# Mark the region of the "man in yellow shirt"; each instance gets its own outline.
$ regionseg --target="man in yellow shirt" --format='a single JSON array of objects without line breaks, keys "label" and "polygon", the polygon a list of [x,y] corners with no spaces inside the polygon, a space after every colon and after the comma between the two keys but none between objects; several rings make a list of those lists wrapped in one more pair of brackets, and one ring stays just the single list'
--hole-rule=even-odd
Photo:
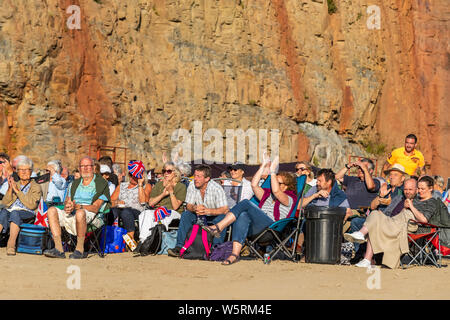
[{"label": "man in yellow shirt", "polygon": [[419,176],[425,173],[425,162],[423,154],[418,150],[415,149],[417,145],[417,137],[413,134],[409,134],[405,139],[405,143],[404,147],[398,148],[394,150],[389,154],[386,162],[383,167],[383,172],[389,169],[392,165],[396,163],[401,164],[405,168],[405,172],[409,175],[415,175]]}]

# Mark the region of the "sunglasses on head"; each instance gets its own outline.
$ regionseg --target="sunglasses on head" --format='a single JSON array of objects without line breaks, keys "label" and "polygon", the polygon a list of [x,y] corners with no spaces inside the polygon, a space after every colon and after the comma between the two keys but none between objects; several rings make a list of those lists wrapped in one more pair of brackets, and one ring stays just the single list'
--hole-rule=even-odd
[{"label": "sunglasses on head", "polygon": [[170,174],[173,172],[175,172],[171,169],[166,169],[168,170],[164,169],[162,171],[163,174],[167,173]]}]

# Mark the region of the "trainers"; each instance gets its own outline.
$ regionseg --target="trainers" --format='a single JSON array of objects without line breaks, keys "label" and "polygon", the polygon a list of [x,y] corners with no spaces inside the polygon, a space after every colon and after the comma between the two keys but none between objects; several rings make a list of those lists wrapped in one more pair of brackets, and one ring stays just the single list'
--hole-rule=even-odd
[{"label": "trainers", "polygon": [[175,257],[180,257],[180,253],[181,249],[180,247],[174,247],[176,248],[168,249],[168,256]]},{"label": "trainers", "polygon": [[72,259],[84,259],[85,257],[84,253],[81,252],[77,250],[76,250],[71,254],[70,253],[69,258]]},{"label": "trainers", "polygon": [[44,251],[43,253],[46,257],[55,258],[66,258],[65,253],[63,252],[61,252],[55,248],[51,249],[49,249]]},{"label": "trainers", "polygon": [[355,265],[356,267],[365,268],[371,268],[371,261],[370,261],[366,259],[362,259],[360,262]]},{"label": "trainers", "polygon": [[357,232],[349,233],[345,233],[344,235],[344,239],[350,242],[353,242],[361,244],[362,243],[366,242],[365,236],[359,231],[355,231]]}]

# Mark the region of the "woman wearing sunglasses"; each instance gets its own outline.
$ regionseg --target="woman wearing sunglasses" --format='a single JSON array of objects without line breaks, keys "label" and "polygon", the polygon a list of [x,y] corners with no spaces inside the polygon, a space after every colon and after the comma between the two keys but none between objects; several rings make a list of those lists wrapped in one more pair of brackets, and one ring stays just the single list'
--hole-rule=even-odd
[{"label": "woman wearing sunglasses", "polygon": [[312,169],[312,167],[310,163],[306,161],[302,161],[297,163],[295,168],[296,170],[296,175],[298,176],[305,175],[307,176],[306,180],[306,184],[304,189],[303,194],[306,194],[309,190],[309,189],[317,184],[317,180],[315,179],[314,178],[314,173]]},{"label": "woman wearing sunglasses", "polygon": [[186,186],[181,181],[181,173],[173,162],[166,162],[163,167],[162,171],[163,177],[156,183],[152,189],[148,203],[151,208],[153,209],[144,211],[139,218],[140,232],[140,240],[143,241],[148,235],[148,229],[155,226],[159,221],[167,226],[175,219],[180,219],[181,215],[178,213],[182,211],[182,206],[186,196]]}]

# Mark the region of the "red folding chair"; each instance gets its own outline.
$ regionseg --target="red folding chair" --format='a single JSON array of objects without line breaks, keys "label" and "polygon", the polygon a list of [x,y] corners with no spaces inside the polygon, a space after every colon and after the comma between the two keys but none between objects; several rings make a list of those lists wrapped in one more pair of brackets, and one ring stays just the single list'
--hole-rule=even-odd
[{"label": "red folding chair", "polygon": [[[424,266],[428,262],[439,268],[443,267],[442,262],[442,256],[450,254],[450,249],[440,245],[439,239],[440,227],[432,224],[419,222],[414,220],[409,220],[408,224],[416,225],[430,230],[425,233],[408,233],[408,240],[410,244],[410,252],[406,254],[412,259],[404,266],[402,262],[402,267],[405,268],[413,264]],[[436,247],[437,253],[433,252]]]}]

